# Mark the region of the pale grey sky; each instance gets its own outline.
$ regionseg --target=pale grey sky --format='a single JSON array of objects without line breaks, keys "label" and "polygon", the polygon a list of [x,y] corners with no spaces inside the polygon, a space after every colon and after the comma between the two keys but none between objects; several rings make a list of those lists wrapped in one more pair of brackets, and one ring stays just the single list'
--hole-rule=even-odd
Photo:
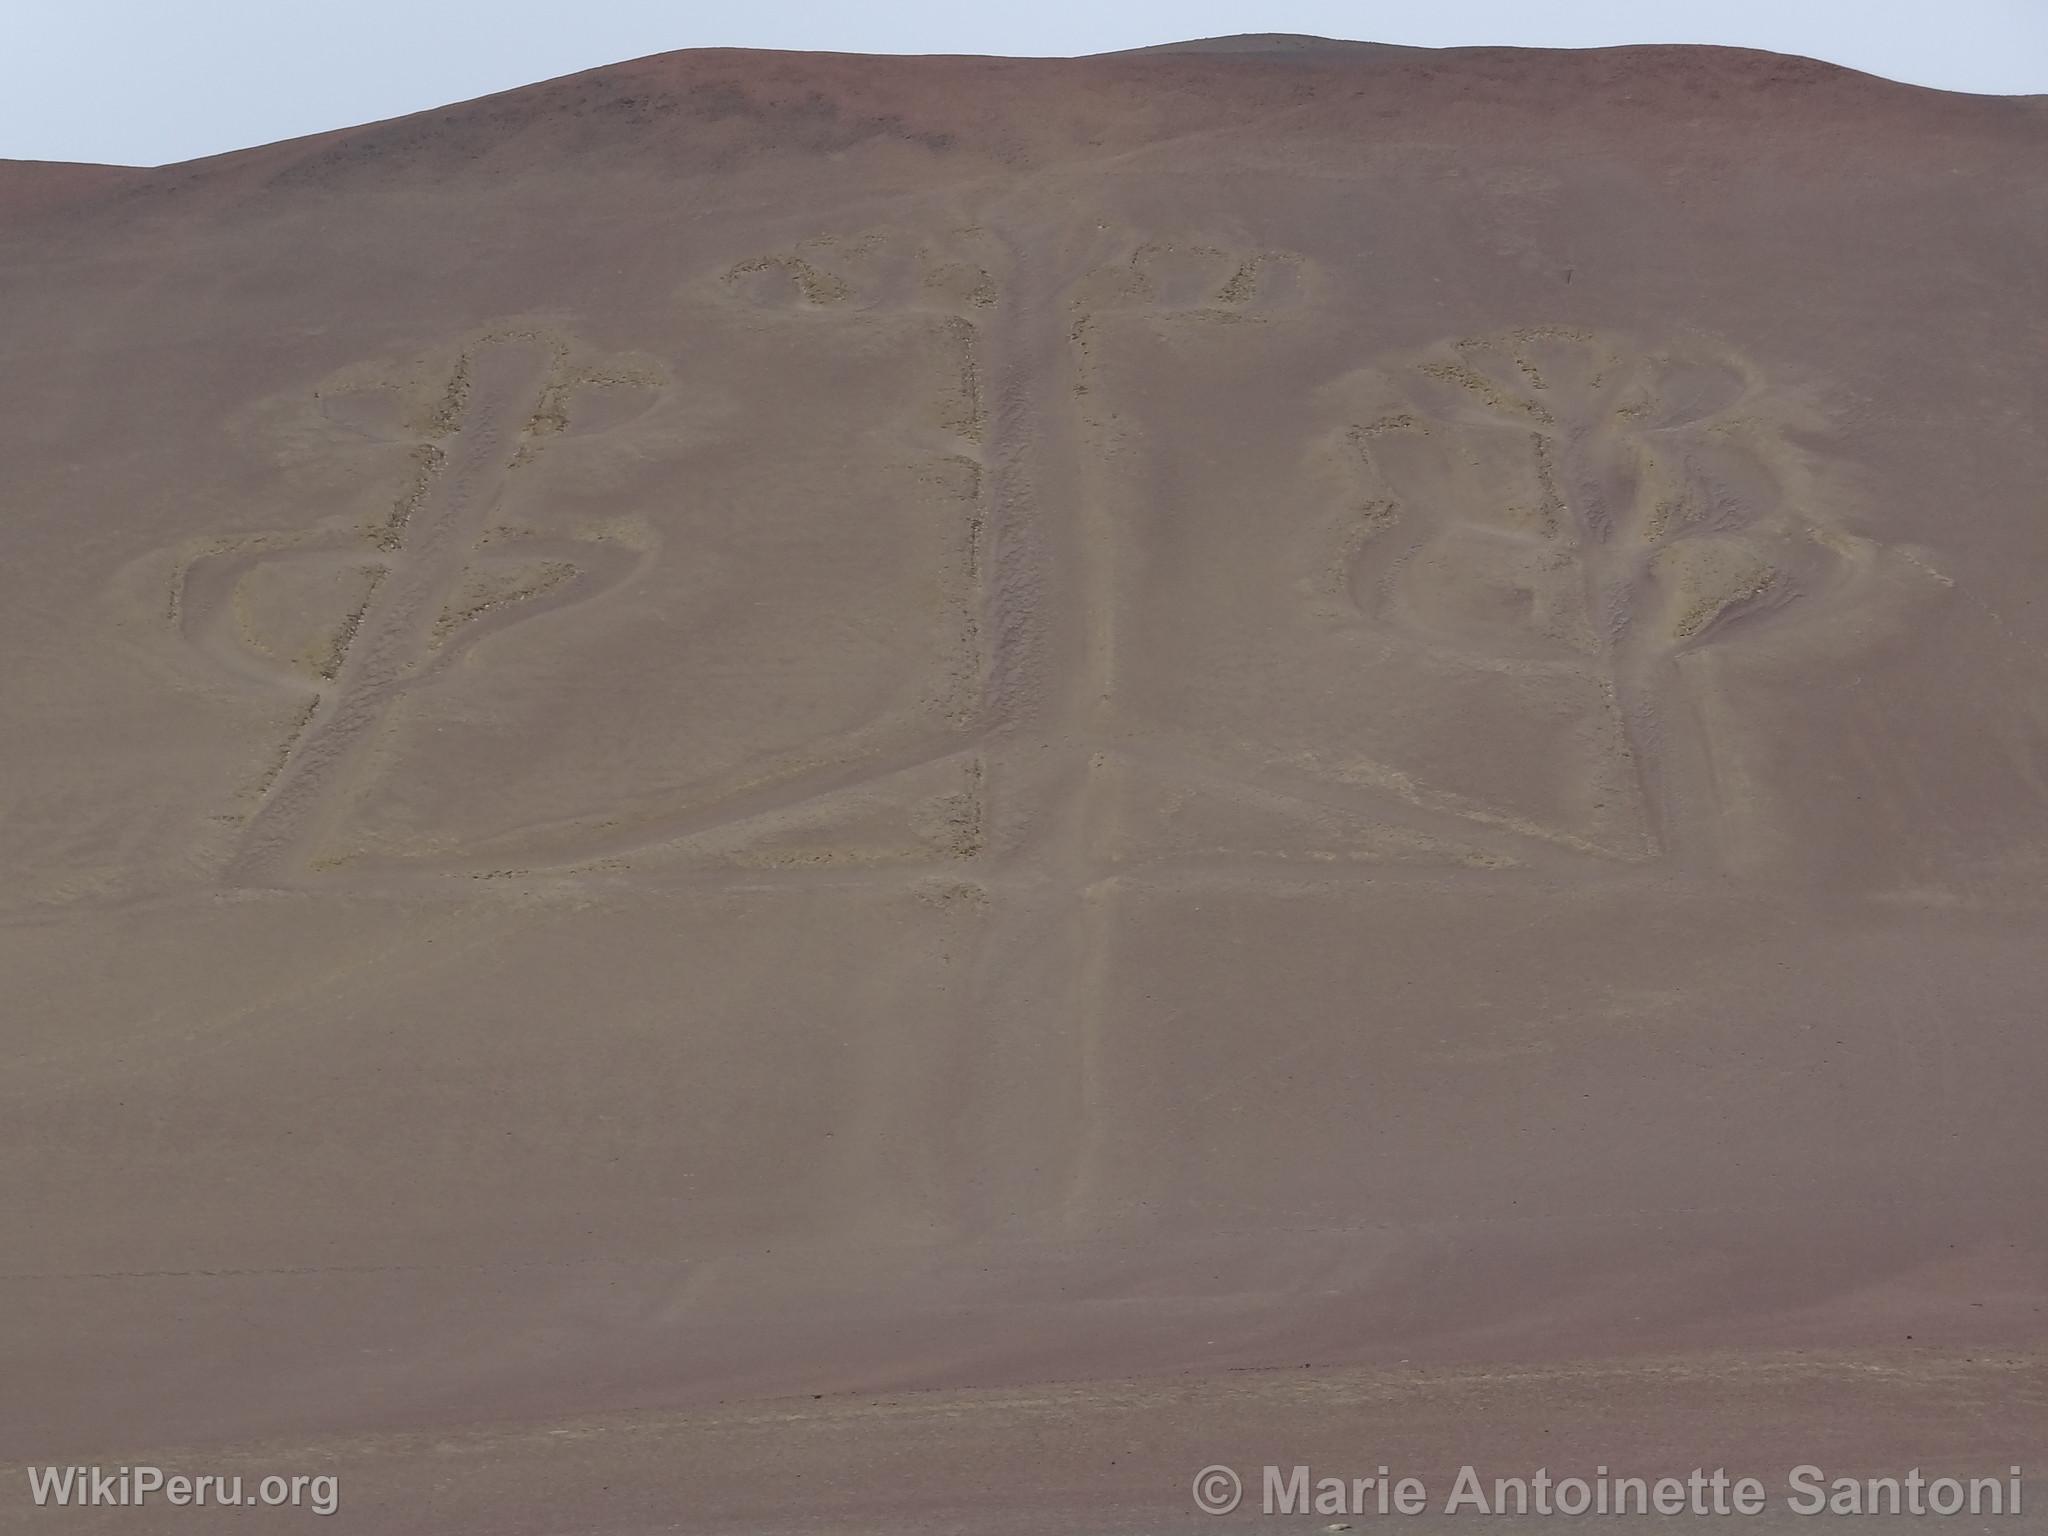
[{"label": "pale grey sky", "polygon": [[641,55],[689,47],[726,46],[859,52],[1073,55],[1235,32],[1291,32],[1421,45],[1597,46],[1641,42],[1711,42],[1806,54],[1913,83],[1985,93],[2048,93],[2048,0],[1225,0],[1049,0],[973,5],[957,0],[776,0],[775,4],[659,0],[7,0],[0,4],[0,157],[159,164],[388,117]]}]

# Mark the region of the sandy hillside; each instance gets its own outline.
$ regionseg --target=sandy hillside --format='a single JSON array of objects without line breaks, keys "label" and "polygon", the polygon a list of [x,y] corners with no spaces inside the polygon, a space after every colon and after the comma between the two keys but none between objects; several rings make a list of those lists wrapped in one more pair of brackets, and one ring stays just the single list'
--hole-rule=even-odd
[{"label": "sandy hillside", "polygon": [[[18,1468],[58,1460],[342,1476],[341,1530],[405,1533],[1200,1529],[1188,1481],[1204,1463],[1676,1469],[2039,1470],[2048,1399],[2048,100],[1951,97],[1770,55],[1699,49],[1449,53],[1253,38],[1070,62],[675,53],[400,120],[153,171],[0,163],[0,1529],[43,1525]],[[66,1530],[197,1529],[163,1509],[73,1512]]]}]

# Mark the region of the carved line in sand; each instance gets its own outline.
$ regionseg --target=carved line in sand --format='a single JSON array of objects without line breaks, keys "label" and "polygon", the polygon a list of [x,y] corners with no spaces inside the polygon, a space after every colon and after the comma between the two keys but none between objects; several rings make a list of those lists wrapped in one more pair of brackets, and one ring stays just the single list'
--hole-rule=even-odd
[{"label": "carved line in sand", "polygon": [[595,364],[546,332],[512,331],[481,336],[465,347],[424,402],[418,378],[350,376],[316,395],[316,413],[346,438],[410,445],[411,474],[387,513],[352,529],[231,539],[189,554],[173,578],[168,614],[180,634],[226,678],[301,697],[290,731],[264,769],[226,874],[233,882],[264,883],[301,874],[312,864],[349,788],[356,761],[403,694],[444,671],[480,640],[505,626],[596,597],[639,569],[648,550],[617,538],[556,538],[494,522],[504,482],[560,433],[609,430],[645,412],[662,383],[643,366]]},{"label": "carved line in sand", "polygon": [[[1549,853],[1512,819],[1475,816],[1396,772],[1334,774],[1315,760],[1263,764],[1250,771],[1193,738],[1102,753],[1097,775],[1118,810],[1104,819],[1112,831],[1104,853],[1116,865],[1239,859],[1299,863],[1329,873],[1348,865],[1509,869]],[[1192,238],[1134,240],[1124,254],[1092,271],[1070,290],[1066,336],[1074,363],[1073,393],[1096,471],[1114,460],[1130,437],[1106,387],[1105,363],[1128,325],[1148,325],[1171,338],[1235,339],[1226,327],[1263,325],[1298,313],[1315,275],[1304,257],[1282,250],[1233,248]],[[1115,529],[1094,529],[1098,613],[1111,614],[1109,556],[1115,547]],[[1114,689],[1114,634],[1105,617],[1094,684],[1105,699]]]},{"label": "carved line in sand", "polygon": [[[986,517],[984,444],[988,429],[981,328],[1001,303],[1001,289],[990,269],[998,263],[997,245],[980,227],[968,226],[931,245],[885,231],[810,237],[788,249],[739,260],[718,276],[718,297],[763,316],[821,325],[826,336],[833,325],[912,323],[930,327],[940,334],[956,358],[955,377],[934,403],[933,424],[947,441],[928,456],[926,479],[944,487],[963,510],[962,582],[955,595],[971,658],[956,681],[977,692],[982,668],[979,588]],[[978,699],[952,708],[955,725],[964,727],[979,715]]]},{"label": "carved line in sand", "polygon": [[[1344,430],[1342,452],[1363,492],[1327,566],[1327,586],[1350,600],[1358,617],[1408,645],[1474,670],[1583,680],[1603,702],[1587,730],[1605,743],[1614,782],[1632,796],[1633,840],[1536,825],[1517,829],[1593,855],[1634,859],[1710,851],[1716,827],[1737,808],[1716,803],[1711,742],[1697,739],[1687,696],[1693,654],[1737,636],[1752,642],[1775,626],[1823,622],[1874,558],[1874,548],[1826,522],[1822,477],[1786,437],[1787,426],[1814,426],[1788,401],[1773,396],[1742,360],[1701,344],[1654,351],[1570,327],[1534,327],[1462,339],[1376,371],[1363,382],[1377,408]],[[1512,823],[1499,812],[1438,797],[1447,809],[1472,820]]]},{"label": "carved line in sand", "polygon": [[955,730],[967,730],[985,718],[990,642],[983,631],[989,471],[986,449],[989,432],[984,330],[1003,305],[1003,289],[994,273],[1003,265],[1000,245],[987,230],[969,224],[928,242],[887,230],[811,236],[785,249],[743,259],[723,270],[709,291],[719,301],[770,320],[807,326],[806,335],[827,344],[844,327],[914,325],[933,331],[953,358],[952,377],[930,403],[934,437],[923,460],[922,477],[960,510],[955,581],[948,597],[963,644],[939,709]]},{"label": "carved line in sand", "polygon": [[1305,259],[1292,252],[1265,249],[1237,250],[1190,239],[1144,239],[1119,258],[1095,268],[1070,293],[1067,338],[1075,359],[1074,395],[1083,402],[1083,418],[1104,449],[1114,448],[1116,412],[1091,401],[1102,391],[1101,356],[1104,323],[1118,317],[1173,326],[1257,324],[1300,304],[1309,274]]},{"label": "carved line in sand", "polygon": [[945,733],[894,750],[826,760],[762,778],[677,813],[628,819],[576,832],[574,849],[546,860],[496,861],[487,851],[454,867],[481,878],[510,878],[548,870],[571,874],[608,873],[675,858],[712,871],[849,872],[975,859],[987,846],[986,762],[976,745],[985,732],[988,667],[984,614],[988,419],[983,370],[983,328],[1002,303],[997,243],[978,227],[964,227],[930,243],[886,231],[820,235],[734,263],[686,290],[686,298],[738,310],[759,324],[792,326],[807,346],[857,345],[860,336],[891,327],[922,326],[935,333],[955,359],[951,378],[933,397],[919,475],[958,510],[948,601],[962,648],[932,708]]}]

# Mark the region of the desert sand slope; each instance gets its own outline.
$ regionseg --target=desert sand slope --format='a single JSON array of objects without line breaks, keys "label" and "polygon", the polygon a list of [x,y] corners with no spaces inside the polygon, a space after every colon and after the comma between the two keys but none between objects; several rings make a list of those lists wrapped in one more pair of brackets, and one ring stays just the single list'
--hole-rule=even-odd
[{"label": "desert sand slope", "polygon": [[[1066,62],[677,53],[401,120],[154,171],[0,165],[0,1529],[33,1520],[20,1467],[55,1460],[342,1475],[344,1531],[492,1532],[1179,1527],[1203,1463],[1459,1464],[2003,1469],[2048,1444],[2048,909],[2048,105],[1921,92],[1801,60],[1718,50],[1422,53],[1265,39]],[[97,1510],[67,1530],[196,1529],[169,1511]]]}]

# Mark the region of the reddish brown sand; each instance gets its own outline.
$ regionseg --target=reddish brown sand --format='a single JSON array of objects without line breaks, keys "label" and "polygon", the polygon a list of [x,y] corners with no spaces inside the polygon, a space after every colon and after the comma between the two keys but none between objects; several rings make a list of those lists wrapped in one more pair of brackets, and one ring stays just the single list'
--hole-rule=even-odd
[{"label": "reddish brown sand", "polygon": [[[19,1468],[54,1460],[341,1476],[340,1530],[436,1533],[1187,1528],[1197,1467],[1685,1469],[2002,1472],[2048,1445],[2048,101],[1956,98],[1768,55],[1698,49],[1449,53],[1255,40],[1069,62],[677,53],[388,123],[153,171],[0,164],[0,1383],[0,1528],[45,1527]],[[269,1529],[163,1509],[74,1512],[64,1530]]]}]

